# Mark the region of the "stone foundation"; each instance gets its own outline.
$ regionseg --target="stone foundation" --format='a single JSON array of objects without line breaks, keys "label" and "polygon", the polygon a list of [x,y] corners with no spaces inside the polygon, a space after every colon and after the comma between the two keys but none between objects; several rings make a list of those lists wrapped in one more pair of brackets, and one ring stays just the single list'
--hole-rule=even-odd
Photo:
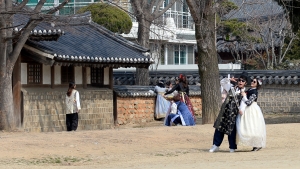
[{"label": "stone foundation", "polygon": [[[25,131],[45,132],[54,131],[66,131],[65,116],[65,97],[66,89],[56,89],[34,88],[28,88],[22,89],[23,97],[23,106],[22,111],[23,115],[22,124]],[[78,130],[109,129],[113,127],[113,91],[108,89],[78,89],[80,96],[81,106],[82,108],[79,114],[79,119]]]}]

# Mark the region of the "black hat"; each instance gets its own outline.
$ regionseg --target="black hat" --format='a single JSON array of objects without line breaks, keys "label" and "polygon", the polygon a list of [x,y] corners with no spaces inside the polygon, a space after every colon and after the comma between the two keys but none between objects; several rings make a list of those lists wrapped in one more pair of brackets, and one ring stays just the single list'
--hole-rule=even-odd
[{"label": "black hat", "polygon": [[243,71],[241,75],[238,77],[243,79],[246,80],[247,84],[250,84],[251,82],[251,78],[249,77],[247,72]]},{"label": "black hat", "polygon": [[162,88],[165,87],[164,82],[163,80],[159,80],[157,84],[157,86],[162,87]]}]

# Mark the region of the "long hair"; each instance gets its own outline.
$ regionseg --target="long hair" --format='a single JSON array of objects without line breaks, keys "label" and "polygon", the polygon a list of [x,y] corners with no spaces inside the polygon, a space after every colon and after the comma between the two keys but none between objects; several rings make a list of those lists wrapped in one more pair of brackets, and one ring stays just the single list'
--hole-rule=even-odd
[{"label": "long hair", "polygon": [[257,83],[257,85],[256,89],[259,90],[261,88],[262,84],[262,80],[258,78],[255,78],[252,80],[256,79]]},{"label": "long hair", "polygon": [[75,88],[75,83],[74,82],[70,82],[69,85],[68,91],[67,92],[67,96],[69,96],[70,97],[74,88]]},{"label": "long hair", "polygon": [[188,87],[188,83],[185,75],[181,74],[179,76],[179,83],[182,83],[185,88]]}]

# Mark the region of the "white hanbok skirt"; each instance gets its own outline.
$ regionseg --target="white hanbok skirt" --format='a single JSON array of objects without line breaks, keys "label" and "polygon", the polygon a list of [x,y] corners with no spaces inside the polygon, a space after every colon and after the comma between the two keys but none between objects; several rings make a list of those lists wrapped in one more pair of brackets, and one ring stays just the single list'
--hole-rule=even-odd
[{"label": "white hanbok skirt", "polygon": [[236,140],[237,145],[241,145],[255,147],[260,147],[264,148],[266,145],[266,130],[265,121],[262,112],[260,108],[255,101],[249,106],[247,106],[243,115],[238,114],[236,122],[237,131],[237,135]]},{"label": "white hanbok skirt", "polygon": [[155,108],[155,117],[156,119],[165,118],[167,113],[169,110],[171,103],[171,102],[165,99],[162,95],[158,94],[157,96]]}]

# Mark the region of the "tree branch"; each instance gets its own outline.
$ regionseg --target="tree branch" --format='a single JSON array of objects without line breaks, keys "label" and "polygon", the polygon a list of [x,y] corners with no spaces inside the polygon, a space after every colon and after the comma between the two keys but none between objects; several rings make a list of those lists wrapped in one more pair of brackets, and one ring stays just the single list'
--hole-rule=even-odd
[{"label": "tree branch", "polygon": [[186,0],[187,3],[190,8],[189,9],[192,16],[194,20],[195,24],[198,23],[200,23],[201,19],[201,18],[198,17],[203,15],[197,15],[202,13],[200,11],[200,6],[196,4],[196,1],[192,0]]},{"label": "tree branch", "polygon": [[286,49],[283,55],[282,54],[282,58],[280,55],[280,58],[279,63],[281,63],[287,52],[290,48],[293,41],[297,36],[293,34],[293,36]]},{"label": "tree branch", "polygon": [[21,10],[25,5],[26,7],[26,3],[27,4],[29,0],[23,0],[20,4],[13,8],[14,12],[16,10]]},{"label": "tree branch", "polygon": [[155,0],[153,0],[151,1],[149,7],[150,5],[150,9],[153,9],[154,6],[158,6],[156,4],[157,1]]},{"label": "tree branch", "polygon": [[49,9],[51,10],[46,13],[48,14],[52,14],[56,12],[65,6],[70,0],[64,0],[64,2],[63,2],[58,6],[51,9]]},{"label": "tree branch", "polygon": [[[153,5],[156,7],[154,12],[152,13],[157,13],[155,12],[159,11],[161,4],[162,6],[163,0],[156,0],[158,1],[154,0],[151,2],[155,1],[153,2],[157,2]],[[152,7],[153,7],[153,6],[152,5]]]},{"label": "tree branch", "polygon": [[137,13],[135,14],[140,15],[140,12],[141,14],[143,10],[141,4],[140,5],[140,0],[131,0],[131,4],[133,9],[135,12],[133,13]]},{"label": "tree branch", "polygon": [[46,1],[47,0],[40,0],[33,11],[37,13],[38,12],[40,12],[43,6]]},{"label": "tree branch", "polygon": [[26,25],[22,30],[20,37],[17,42],[11,54],[10,52],[9,58],[11,66],[13,66],[17,59],[19,55],[30,34],[31,30],[37,26],[40,21],[35,20],[31,19],[30,19]]},{"label": "tree branch", "polygon": [[[13,51],[9,54],[9,58],[8,56],[9,61],[7,66],[12,66],[12,68],[14,64],[18,58],[21,51],[29,36],[32,29],[36,27],[39,24],[42,19],[43,18],[39,17],[39,13],[40,13],[43,6],[46,1],[47,0],[40,0],[33,11],[33,15],[31,16],[29,20],[25,26],[22,30],[20,37],[17,42],[15,46]],[[38,21],[39,19],[40,21]]]},{"label": "tree branch", "polygon": [[163,9],[164,10],[157,12],[155,9],[155,13],[152,14],[153,19],[156,19],[166,12],[175,2],[175,0],[172,0],[168,5],[168,6]]}]

